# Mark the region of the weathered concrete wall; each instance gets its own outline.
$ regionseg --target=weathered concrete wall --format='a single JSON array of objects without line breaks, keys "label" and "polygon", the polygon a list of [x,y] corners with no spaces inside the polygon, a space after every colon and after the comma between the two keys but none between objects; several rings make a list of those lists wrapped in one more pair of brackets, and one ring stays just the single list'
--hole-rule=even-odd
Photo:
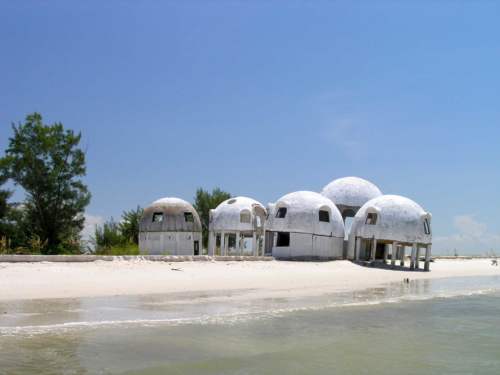
[{"label": "weathered concrete wall", "polygon": [[142,254],[147,255],[194,255],[194,241],[198,241],[199,247],[199,251],[201,251],[201,232],[141,232],[139,236],[139,247]]},{"label": "weathered concrete wall", "polygon": [[131,256],[112,256],[90,255],[0,255],[0,263],[33,262],[83,262],[106,261],[133,261],[142,260],[149,261],[172,262],[199,261],[270,261],[275,258],[267,256],[263,257],[249,256],[219,256],[215,257],[209,256],[173,256],[153,255]]},{"label": "weathered concrete wall", "polygon": [[[281,259],[291,258],[294,259],[310,258],[321,259],[342,259],[343,253],[343,245],[344,239],[336,237],[318,236],[312,234],[298,233],[291,232],[290,235],[290,246],[286,247],[278,247],[275,243],[272,249],[273,258],[274,257]],[[275,235],[275,242],[277,238]]]}]

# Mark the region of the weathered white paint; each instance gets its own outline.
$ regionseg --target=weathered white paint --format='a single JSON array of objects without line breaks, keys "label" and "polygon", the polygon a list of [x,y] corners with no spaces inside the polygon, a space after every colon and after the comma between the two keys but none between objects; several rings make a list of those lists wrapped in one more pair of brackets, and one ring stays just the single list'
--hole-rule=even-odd
[{"label": "weathered white paint", "polygon": [[[290,247],[276,246],[276,239],[272,251],[273,256],[280,258],[313,258],[338,259],[342,258],[344,233],[344,224],[340,213],[331,200],[317,193],[308,191],[300,191],[285,195],[272,204],[268,204],[268,219],[266,223],[268,230],[275,232],[290,232]],[[319,210],[328,211],[330,222],[319,222]],[[286,208],[287,212],[285,218],[277,218],[276,214],[280,208]]]},{"label": "weathered white paint", "polygon": [[[229,199],[221,203],[214,209],[210,210],[210,217],[209,230],[210,234],[209,239],[208,253],[214,256],[216,245],[215,241],[217,234],[221,234],[221,254],[225,254],[231,252],[248,255],[263,255],[265,243],[265,224],[267,212],[265,208],[260,202],[248,197],[238,196]],[[236,237],[236,244],[235,249],[226,249],[227,241],[223,240],[223,234],[227,236],[233,233]],[[242,213],[250,216],[249,222],[242,222],[241,217]],[[261,240],[262,244],[259,251],[259,246]]]},{"label": "weathered white paint", "polygon": [[321,193],[324,196],[330,199],[338,206],[344,206],[356,208],[362,207],[365,203],[374,198],[381,196],[383,194],[378,187],[372,183],[364,179],[357,177],[344,177],[333,181],[324,187]]},{"label": "weathered white paint", "polygon": [[[417,243],[426,245],[432,243],[432,233],[425,234],[424,220],[428,220],[430,230],[431,226],[431,214],[422,209],[418,204],[407,198],[394,195],[385,195],[369,201],[363,205],[355,216],[349,236],[348,257],[352,259],[354,252],[354,241],[355,237],[371,238],[374,237],[378,240],[387,241],[394,241],[409,245]],[[377,220],[376,224],[366,224],[367,213],[377,213]]]},{"label": "weathered white paint", "polygon": [[[201,223],[198,214],[191,204],[181,199],[177,198],[167,197],[155,201],[145,209],[139,225],[139,248],[142,254],[185,255],[194,255],[194,243],[198,240],[198,247],[201,255],[201,250],[202,246],[201,241]],[[153,215],[156,213],[163,213],[163,220],[160,222],[153,222]],[[185,213],[192,213],[193,221],[186,221]]]}]

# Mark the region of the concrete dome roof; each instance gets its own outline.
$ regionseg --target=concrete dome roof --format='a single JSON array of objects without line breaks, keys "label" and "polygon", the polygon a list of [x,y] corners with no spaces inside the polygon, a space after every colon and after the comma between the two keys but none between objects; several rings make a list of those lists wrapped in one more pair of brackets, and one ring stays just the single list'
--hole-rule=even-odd
[{"label": "concrete dome roof", "polygon": [[[261,225],[263,225],[267,211],[261,203],[251,198],[241,196],[237,196],[229,199],[219,204],[215,209],[211,210],[210,229],[213,230],[223,230],[228,231],[232,230],[236,231],[247,230],[252,230],[253,228],[254,216],[261,216]],[[241,222],[240,216],[242,212],[250,213],[250,222]]]},{"label": "concrete dome roof", "polygon": [[[378,239],[412,243],[416,242],[421,243],[431,243],[432,237],[430,227],[432,215],[424,210],[422,207],[410,199],[396,195],[385,195],[372,199],[363,205],[355,216],[352,226],[350,236],[360,236],[364,238],[370,238],[374,236]],[[366,224],[366,220],[368,213],[373,213],[377,214],[376,225]],[[425,224],[426,219],[428,223],[429,233],[426,233]]]},{"label": "concrete dome roof", "polygon": [[370,200],[382,195],[382,193],[378,187],[372,183],[364,179],[357,177],[345,177],[334,180],[324,187],[321,193],[324,196],[332,200],[337,206],[360,207]]},{"label": "concrete dome roof", "polygon": [[[198,214],[192,205],[188,202],[182,199],[173,197],[165,197],[155,201],[145,209],[139,225],[140,227],[140,231],[152,231],[156,232],[169,231],[201,231],[201,222]],[[162,220],[157,222],[152,221],[155,214],[162,214]]]},{"label": "concrete dome roof", "polygon": [[182,199],[174,197],[165,197],[154,201],[151,205],[151,206],[164,205],[175,205],[188,207],[192,207],[192,205],[188,202]]},{"label": "concrete dome roof", "polygon": [[[331,200],[318,193],[309,191],[296,191],[298,192],[289,193],[278,199],[272,207],[274,212],[269,214],[269,224],[274,231],[286,231],[317,234],[322,235],[332,235],[336,237],[344,237],[344,226],[341,214]],[[329,222],[319,222],[319,213],[320,209],[329,211]],[[281,207],[286,207],[287,211],[284,218],[276,218],[277,210]]]}]

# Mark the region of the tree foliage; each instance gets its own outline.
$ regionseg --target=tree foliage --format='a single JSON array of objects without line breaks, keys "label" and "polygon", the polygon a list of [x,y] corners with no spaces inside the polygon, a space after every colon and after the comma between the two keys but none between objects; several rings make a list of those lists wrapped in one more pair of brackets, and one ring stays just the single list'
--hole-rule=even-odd
[{"label": "tree foliage", "polygon": [[101,225],[96,226],[93,239],[96,251],[97,252],[101,251],[107,248],[110,248],[114,246],[120,246],[124,244],[125,240],[120,231],[120,225],[111,218],[110,220],[105,222]]},{"label": "tree foliage", "polygon": [[139,239],[139,225],[141,218],[143,214],[143,209],[138,205],[137,208],[132,210],[124,211],[122,215],[122,219],[119,225],[119,228],[122,235],[128,242],[138,245]]},{"label": "tree foliage", "polygon": [[23,205],[24,214],[33,238],[38,238],[42,245],[42,253],[57,253],[64,252],[64,246],[74,246],[84,225],[84,210],[90,200],[90,193],[80,178],[86,174],[85,159],[85,154],[78,146],[81,139],[81,134],[65,129],[61,122],[50,125],[43,124],[41,115],[36,112],[27,116],[24,124],[12,125],[14,135],[10,138],[5,157],[0,159],[1,175],[6,179],[11,179],[15,185],[21,186],[26,194],[26,199]]},{"label": "tree foliage", "polygon": [[5,176],[0,175],[0,251],[4,251],[8,247],[7,242],[11,236],[11,228],[9,215],[11,208],[8,201],[13,192],[1,188],[7,180]]},{"label": "tree foliage", "polygon": [[100,226],[96,226],[92,240],[95,254],[116,255],[134,255],[139,253],[138,248],[139,226],[139,222],[142,216],[143,209],[137,205],[137,209],[122,212],[121,221],[118,223],[112,218],[104,223]]},{"label": "tree foliage", "polygon": [[7,179],[5,176],[0,175],[0,237],[5,234],[3,226],[4,222],[6,219],[9,207],[8,201],[12,193],[11,191],[3,189],[2,188]]},{"label": "tree foliage", "polygon": [[194,207],[197,211],[200,216],[200,218],[202,225],[202,229],[203,245],[206,249],[208,246],[209,213],[210,209],[214,209],[221,203],[231,197],[230,193],[223,191],[219,188],[214,188],[211,193],[199,187],[196,192]]}]

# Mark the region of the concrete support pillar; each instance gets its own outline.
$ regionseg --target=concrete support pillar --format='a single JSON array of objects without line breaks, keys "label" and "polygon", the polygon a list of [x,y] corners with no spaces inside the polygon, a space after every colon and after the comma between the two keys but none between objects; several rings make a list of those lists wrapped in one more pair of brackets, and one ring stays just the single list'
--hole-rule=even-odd
[{"label": "concrete support pillar", "polygon": [[405,258],[406,246],[404,245],[402,245],[400,251],[400,266],[403,267],[404,267],[405,263]]},{"label": "concrete support pillar", "polygon": [[264,223],[262,226],[261,239],[262,237],[262,246],[260,252],[258,253],[259,257],[260,255],[264,256],[265,255],[266,243],[267,236],[266,235],[266,228]]},{"label": "concrete support pillar", "polygon": [[210,255],[214,255],[214,246],[215,244],[214,233],[213,231],[209,231],[208,244],[207,254]]},{"label": "concrete support pillar", "polygon": [[359,257],[360,253],[362,239],[361,237],[357,237],[355,240],[355,250],[354,259],[357,261],[359,261]]},{"label": "concrete support pillar", "polygon": [[430,269],[431,250],[431,246],[429,243],[426,247],[425,259],[424,268],[425,271],[429,271]]},{"label": "concrete support pillar", "polygon": [[383,259],[385,265],[387,263],[389,248],[390,245],[389,244],[385,244],[384,247],[384,254]]},{"label": "concrete support pillar", "polygon": [[411,257],[410,265],[410,269],[415,269],[415,261],[417,248],[418,244],[414,243],[412,246]]},{"label": "concrete support pillar", "polygon": [[395,266],[396,265],[397,249],[398,247],[397,242],[393,242],[391,246],[391,266]]},{"label": "concrete support pillar", "polygon": [[258,253],[259,249],[258,247],[257,236],[255,231],[253,231],[252,242],[252,252],[254,256],[258,256],[259,255]]},{"label": "concrete support pillar", "polygon": [[371,255],[370,257],[371,261],[374,261],[376,257],[376,253],[377,241],[375,237],[373,237],[372,240]]},{"label": "concrete support pillar", "polygon": [[419,269],[420,250],[420,246],[418,244],[417,247],[416,252],[415,269]]},{"label": "concrete support pillar", "polygon": [[221,246],[220,252],[221,256],[225,256],[226,255],[225,242],[225,233],[223,230],[221,233],[221,239],[220,248]]}]

